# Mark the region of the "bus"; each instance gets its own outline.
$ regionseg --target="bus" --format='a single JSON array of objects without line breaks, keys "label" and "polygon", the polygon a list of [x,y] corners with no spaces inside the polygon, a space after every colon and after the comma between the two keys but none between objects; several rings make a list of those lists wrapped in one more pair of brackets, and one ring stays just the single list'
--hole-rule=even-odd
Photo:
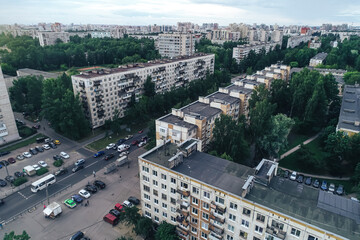
[{"label": "bus", "polygon": [[46,188],[46,185],[50,185],[56,182],[56,179],[54,175],[52,174],[50,174],[36,181],[31,184],[31,191],[35,193],[38,191],[43,189]]}]

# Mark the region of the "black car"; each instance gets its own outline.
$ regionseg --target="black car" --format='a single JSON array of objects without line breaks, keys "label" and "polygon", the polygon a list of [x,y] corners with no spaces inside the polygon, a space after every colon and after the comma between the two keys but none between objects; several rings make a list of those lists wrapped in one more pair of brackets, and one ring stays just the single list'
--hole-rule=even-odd
[{"label": "black car", "polygon": [[49,142],[48,144],[51,148],[56,149],[57,148],[56,144],[52,143],[54,142]]},{"label": "black car", "polygon": [[62,169],[57,170],[54,175],[56,176],[60,176],[65,174],[69,171],[65,168],[60,168]]},{"label": "black car", "polygon": [[123,144],[126,140],[124,139],[119,139],[117,143],[117,145],[119,145]]},{"label": "black car", "polygon": [[1,206],[5,203],[3,199],[0,199],[0,206]]},{"label": "black car", "polygon": [[9,175],[10,176],[6,176],[5,179],[7,181],[10,183],[12,183],[16,180],[15,179],[13,176]]},{"label": "black car", "polygon": [[53,158],[55,161],[58,160],[62,160],[62,158],[58,155],[54,155]]},{"label": "black car", "polygon": [[311,177],[307,177],[305,180],[305,184],[307,185],[311,185],[312,181],[312,178]]},{"label": "black car", "polygon": [[319,188],[320,184],[319,180],[317,179],[315,179],[312,185],[313,187],[318,188]]},{"label": "black car", "polygon": [[114,157],[114,154],[111,153],[107,155],[102,159],[104,160],[108,160]]},{"label": "black car", "polygon": [[36,138],[36,142],[39,143],[41,143],[45,141],[45,139],[48,139],[45,137],[38,137],[40,138]]},{"label": "black car", "polygon": [[74,173],[82,169],[84,169],[84,166],[82,165],[77,165],[79,166],[75,166],[72,170],[73,174]]},{"label": "black car", "polygon": [[295,180],[299,183],[303,183],[304,179],[304,175],[298,175],[297,179]]},{"label": "black car", "polygon": [[69,239],[72,240],[80,240],[84,237],[84,233],[80,231],[76,233]]},{"label": "black car", "polygon": [[24,175],[24,173],[22,172],[16,172],[15,171],[14,176],[18,178],[20,177],[23,177]]},{"label": "black car", "polygon": [[1,163],[3,166],[8,166],[10,163],[8,161],[4,160],[2,160]]},{"label": "black car", "polygon": [[86,185],[84,189],[89,192],[92,193],[96,193],[97,192],[97,188],[93,185],[87,184],[89,185]]},{"label": "black car", "polygon": [[42,147],[38,146],[37,147],[36,145],[35,150],[39,152],[44,152],[44,149]]},{"label": "black car", "polygon": [[147,136],[143,136],[141,139],[142,143],[143,141],[147,141],[148,139],[148,137]]},{"label": "black car", "polygon": [[1,179],[0,180],[0,187],[4,187],[8,184],[7,183],[5,180]]},{"label": "black car", "polygon": [[118,218],[119,218],[121,214],[118,210],[114,209],[111,209],[109,212],[109,213]]},{"label": "black car", "polygon": [[10,153],[10,151],[3,151],[5,152],[0,152],[0,157],[3,156],[4,156]]},{"label": "black car", "polygon": [[36,155],[38,153],[36,149],[34,148],[30,148],[29,151],[32,155]]},{"label": "black car", "polygon": [[104,189],[106,186],[107,185],[103,182],[99,180],[95,180],[94,183],[95,186],[100,189]]},{"label": "black car", "polygon": [[138,205],[140,202],[141,201],[137,198],[133,196],[130,196],[128,199],[128,201],[135,205]]},{"label": "black car", "polygon": [[283,176],[285,178],[289,178],[290,174],[291,173],[287,170],[285,170]]}]

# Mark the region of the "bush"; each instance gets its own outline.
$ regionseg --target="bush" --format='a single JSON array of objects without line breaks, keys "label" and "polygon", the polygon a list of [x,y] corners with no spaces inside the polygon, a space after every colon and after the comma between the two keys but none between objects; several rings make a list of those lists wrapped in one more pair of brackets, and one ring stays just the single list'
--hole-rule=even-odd
[{"label": "bush", "polygon": [[18,178],[13,182],[14,186],[19,186],[28,181],[26,177],[20,177]]},{"label": "bush", "polygon": [[53,165],[56,167],[60,167],[63,163],[63,160],[61,159],[54,161]]},{"label": "bush", "polygon": [[36,171],[36,175],[40,176],[48,172],[48,169],[43,167],[44,168],[40,168],[40,169]]},{"label": "bush", "polygon": [[23,138],[26,138],[36,133],[37,131],[35,129],[27,127],[28,126],[18,126],[19,135]]}]

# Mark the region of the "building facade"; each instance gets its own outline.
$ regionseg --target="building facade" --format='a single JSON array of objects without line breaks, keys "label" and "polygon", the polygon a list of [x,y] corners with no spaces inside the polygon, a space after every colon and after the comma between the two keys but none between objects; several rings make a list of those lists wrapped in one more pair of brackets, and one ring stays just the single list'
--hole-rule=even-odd
[{"label": "building facade", "polygon": [[308,35],[302,35],[298,36],[292,36],[288,38],[287,47],[288,48],[293,48],[301,44],[301,43],[305,43],[311,40],[312,37]]},{"label": "building facade", "polygon": [[187,33],[167,33],[165,34],[159,34],[157,39],[156,40],[156,47],[162,57],[168,57],[170,58],[180,56],[190,56],[194,54],[195,52],[195,38],[193,34]]},{"label": "building facade", "polygon": [[267,53],[272,49],[274,49],[276,45],[280,44],[281,47],[281,43],[275,42],[271,43],[261,42],[254,42],[250,44],[241,45],[237,45],[239,46],[233,48],[233,53],[232,57],[239,63],[242,60],[247,57],[250,52],[251,51],[255,51],[253,52],[258,53],[263,49],[265,49],[266,54]]},{"label": "building facade", "polygon": [[327,53],[321,52],[323,53],[319,53],[312,58],[310,59],[309,66],[314,67],[320,64],[323,64],[325,59],[326,59],[327,55]]},{"label": "building facade", "polygon": [[133,96],[138,100],[143,92],[143,87],[148,75],[154,83],[156,93],[161,93],[169,91],[173,88],[186,86],[190,82],[196,79],[200,79],[205,78],[206,72],[213,73],[215,57],[213,54],[199,54],[191,56],[184,56],[176,58],[150,61],[147,63],[143,63],[120,66],[112,69],[99,69],[81,73],[81,74],[72,76],[72,83],[75,94],[79,94],[82,101],[86,116],[90,121],[93,128],[101,126],[105,123],[105,120],[110,120],[114,115],[114,111],[117,110],[120,117],[123,117],[128,104]]},{"label": "building facade", "polygon": [[4,144],[20,139],[20,138],[16,124],[10,101],[8,92],[6,87],[5,80],[3,76],[1,66],[0,68],[0,145]]},{"label": "building facade", "polygon": [[[356,213],[345,216],[339,214],[340,208],[327,200],[349,204],[349,209],[356,211],[358,203],[346,198],[325,192],[303,184],[276,176],[278,164],[272,161],[263,159],[255,169],[213,156],[199,151],[198,140],[190,139],[182,144],[178,145],[168,142],[154,148],[140,156],[138,160],[140,182],[142,211],[143,215],[158,223],[165,221],[176,226],[176,230],[181,239],[192,240],[199,240],[203,239],[216,240],[224,239],[229,240],[326,240],[359,239],[360,227]],[[323,205],[324,201],[334,209],[330,209]]]}]

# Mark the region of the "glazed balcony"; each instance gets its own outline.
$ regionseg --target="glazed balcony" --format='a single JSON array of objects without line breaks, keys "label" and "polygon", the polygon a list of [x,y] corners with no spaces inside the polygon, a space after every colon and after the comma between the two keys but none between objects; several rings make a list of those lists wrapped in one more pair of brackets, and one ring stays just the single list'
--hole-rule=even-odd
[{"label": "glazed balcony", "polygon": [[177,191],[176,189],[177,193],[179,193],[184,196],[187,197],[191,196],[190,195],[190,191],[180,190],[182,189],[177,189]]}]

